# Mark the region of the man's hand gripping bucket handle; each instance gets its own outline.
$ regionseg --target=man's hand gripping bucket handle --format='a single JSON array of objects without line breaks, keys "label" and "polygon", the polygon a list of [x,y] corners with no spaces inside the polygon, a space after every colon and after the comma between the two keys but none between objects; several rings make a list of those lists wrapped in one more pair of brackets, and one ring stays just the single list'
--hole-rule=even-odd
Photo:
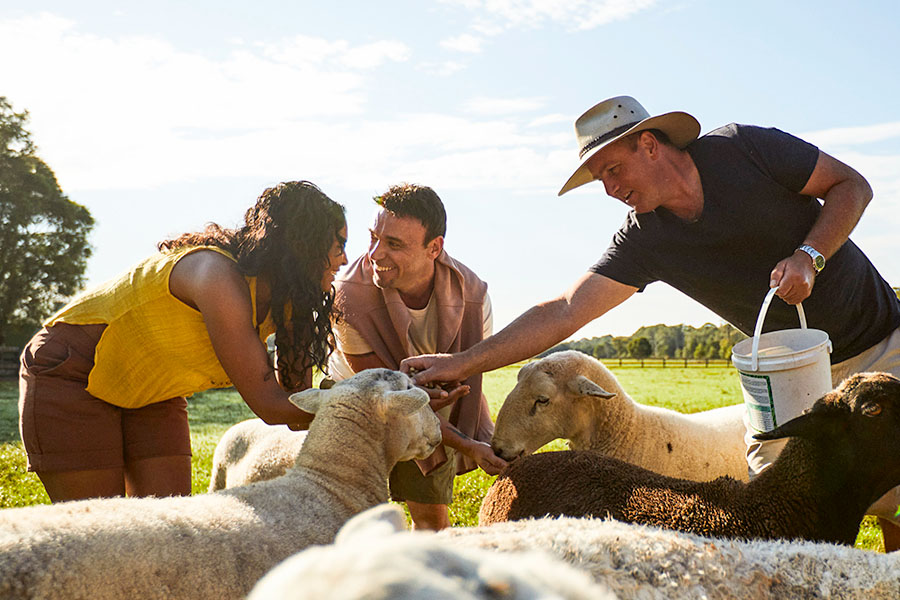
[{"label": "man's hand gripping bucket handle", "polygon": [[[758,351],[760,338],[766,314],[769,306],[778,289],[777,287],[769,290],[761,306],[760,312],[756,323],[752,345],[751,358],[751,371],[758,371]],[[796,305],[798,313],[801,329],[807,329],[807,324],[805,315],[801,302]]]}]

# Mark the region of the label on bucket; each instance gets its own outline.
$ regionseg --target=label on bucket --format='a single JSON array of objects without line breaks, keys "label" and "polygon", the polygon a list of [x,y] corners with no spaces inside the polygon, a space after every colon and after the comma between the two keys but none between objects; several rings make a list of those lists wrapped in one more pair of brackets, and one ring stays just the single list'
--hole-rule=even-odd
[{"label": "label on bucket", "polygon": [[773,430],[776,426],[774,401],[770,377],[766,375],[750,374],[739,371],[740,378],[745,400],[748,410],[748,418],[751,426],[758,432],[765,432]]}]

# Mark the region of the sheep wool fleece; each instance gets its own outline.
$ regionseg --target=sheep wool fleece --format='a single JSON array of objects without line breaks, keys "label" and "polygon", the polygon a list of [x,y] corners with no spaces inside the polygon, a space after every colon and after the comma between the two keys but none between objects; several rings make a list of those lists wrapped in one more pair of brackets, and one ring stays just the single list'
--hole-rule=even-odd
[{"label": "sheep wool fleece", "polygon": [[711,600],[745,598],[764,600],[831,598],[867,600],[886,600],[900,597],[900,558],[896,553],[884,554],[831,544],[796,541],[747,541],[713,538],[608,520],[561,517],[498,523],[487,527],[451,528],[432,535],[450,545],[504,552],[515,552],[537,548],[591,574],[595,581],[604,585],[620,599],[666,599],[677,598]]},{"label": "sheep wool fleece", "polygon": [[353,515],[388,500],[387,475],[396,462],[429,455],[440,441],[440,424],[428,404],[428,394],[412,386],[408,376],[383,369],[370,369],[328,390],[311,389],[291,395],[291,402],[315,416],[294,466],[282,477],[217,492],[186,497],[103,498],[0,510],[0,598],[11,600],[118,600],[122,598],[148,600],[237,600],[245,597],[254,583],[280,561],[310,545],[330,543],[341,526]]}]

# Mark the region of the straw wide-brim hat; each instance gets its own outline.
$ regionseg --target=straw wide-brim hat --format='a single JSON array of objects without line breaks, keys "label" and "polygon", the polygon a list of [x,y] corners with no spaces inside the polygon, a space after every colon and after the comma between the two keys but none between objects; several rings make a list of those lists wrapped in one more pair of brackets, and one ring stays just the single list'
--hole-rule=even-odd
[{"label": "straw wide-brim hat", "polygon": [[560,195],[592,181],[593,177],[586,167],[587,161],[602,148],[628,135],[644,130],[657,129],[667,134],[671,142],[679,148],[684,148],[698,137],[700,130],[700,123],[692,116],[684,112],[671,112],[652,117],[637,100],[629,96],[620,96],[605,100],[589,109],[575,121],[575,130],[579,151],[580,165],[557,194]]}]

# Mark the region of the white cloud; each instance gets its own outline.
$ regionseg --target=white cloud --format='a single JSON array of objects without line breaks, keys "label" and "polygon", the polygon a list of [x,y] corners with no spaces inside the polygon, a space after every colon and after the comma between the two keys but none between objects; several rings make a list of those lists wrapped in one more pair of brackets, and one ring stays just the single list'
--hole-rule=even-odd
[{"label": "white cloud", "polygon": [[371,69],[388,62],[405,62],[412,52],[404,43],[391,40],[383,40],[353,47],[347,40],[329,40],[308,36],[297,35],[291,38],[273,43],[258,44],[262,49],[265,56],[279,62],[303,69],[317,69],[330,62],[351,69]]},{"label": "white cloud", "polygon": [[474,13],[474,28],[484,34],[497,33],[505,29],[531,29],[541,27],[547,22],[562,26],[570,30],[589,30],[616,21],[626,19],[657,4],[657,0],[570,0],[566,2],[555,0],[442,0],[443,3],[453,5]]},{"label": "white cloud", "polygon": [[462,34],[439,42],[441,46],[448,49],[460,52],[476,54],[481,52],[483,47],[483,38],[468,34]]},{"label": "white cloud", "polygon": [[426,73],[441,77],[448,77],[464,69],[465,65],[457,61],[445,61],[441,62],[424,62],[418,65],[419,69]]},{"label": "white cloud", "polygon": [[360,45],[300,36],[272,43],[235,46],[224,58],[213,58],[178,48],[166,41],[148,36],[100,36],[84,32],[75,22],[47,13],[0,22],[0,55],[18,57],[0,62],[0,77],[6,94],[17,109],[28,108],[32,117],[30,128],[44,158],[53,167],[65,189],[113,189],[123,187],[145,187],[202,176],[254,174],[265,165],[280,164],[307,152],[316,165],[329,152],[340,154],[340,142],[323,123],[336,118],[342,123],[366,110],[366,72],[387,61],[406,61],[411,53],[405,45],[389,40]]},{"label": "white cloud", "polygon": [[507,115],[513,113],[531,112],[539,109],[544,105],[545,101],[539,98],[494,98],[478,97],[472,99],[465,103],[464,107],[467,112],[482,115]]},{"label": "white cloud", "polygon": [[799,136],[819,146],[851,146],[884,141],[900,137],[900,121],[890,122],[858,127],[835,128],[806,133]]},{"label": "white cloud", "polygon": [[599,4],[588,1],[581,3],[579,10],[565,16],[566,21],[571,18],[576,21],[575,29],[582,30],[588,30],[617,21],[624,20],[657,4],[657,0],[608,0]]},{"label": "white cloud", "polygon": [[537,127],[549,125],[555,125],[560,123],[573,124],[575,119],[570,115],[559,113],[554,113],[552,114],[544,115],[534,119],[528,125],[532,127]]},{"label": "white cloud", "polygon": [[[381,117],[368,112],[369,70],[387,62],[408,62],[411,53],[405,45],[390,41],[354,45],[346,41],[299,36],[261,43],[245,40],[223,56],[211,57],[177,47],[161,38],[89,35],[75,22],[44,13],[37,16],[0,23],[0,55],[17,55],[19,60],[0,62],[0,80],[17,109],[28,108],[32,115],[30,128],[45,160],[53,167],[65,191],[144,189],[172,183],[222,177],[266,177],[285,173],[324,182],[338,182],[347,189],[371,189],[373,181],[411,179],[440,181],[455,188],[532,189],[558,180],[571,164],[568,135],[548,135],[533,126],[533,112],[542,109],[543,98],[476,98],[463,105],[469,116],[435,113],[405,113],[398,117]],[[348,172],[347,161],[352,156],[366,156]],[[458,63],[442,63],[441,68],[451,72]]]},{"label": "white cloud", "polygon": [[371,69],[382,65],[387,62],[404,62],[408,60],[411,54],[410,50],[405,44],[390,40],[384,40],[347,49],[340,62],[348,67],[355,68]]}]

